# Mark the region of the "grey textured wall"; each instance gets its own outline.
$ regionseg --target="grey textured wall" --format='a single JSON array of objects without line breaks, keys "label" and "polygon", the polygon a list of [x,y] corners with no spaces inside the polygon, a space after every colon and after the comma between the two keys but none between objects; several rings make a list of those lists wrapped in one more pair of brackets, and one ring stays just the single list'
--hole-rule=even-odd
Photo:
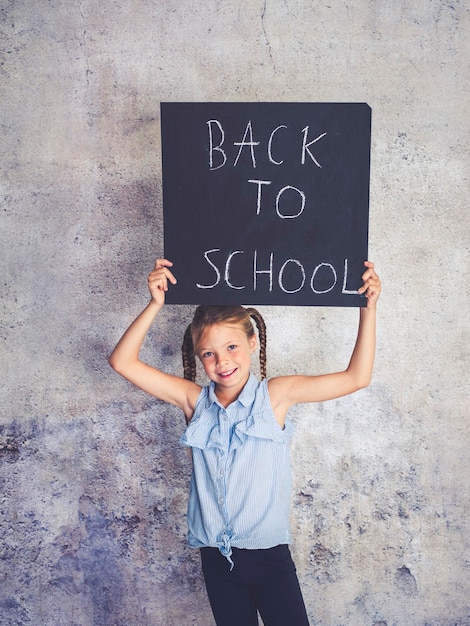
[{"label": "grey textured wall", "polygon": [[[464,0],[372,1],[253,0],[249,2],[169,0],[2,0],[1,5],[0,123],[2,230],[2,410],[0,426],[0,624],[5,625],[205,626],[212,624],[196,553],[185,545],[185,515],[190,459],[176,442],[183,429],[182,414],[137,391],[110,370],[106,357],[126,326],[147,302],[146,275],[162,248],[162,215],[159,108],[161,100],[312,101],[367,101],[373,109],[370,253],[385,283],[380,305],[378,354],[373,385],[354,396],[322,405],[297,407],[292,415],[297,428],[294,442],[293,549],[312,624],[324,626],[445,626],[470,624],[468,369],[469,365],[468,192],[470,14]],[[357,310],[263,308],[269,331],[269,374],[327,371],[345,366],[355,337]],[[163,345],[151,332],[144,350],[147,360],[178,373],[180,342],[191,308],[174,306],[162,312]]]}]

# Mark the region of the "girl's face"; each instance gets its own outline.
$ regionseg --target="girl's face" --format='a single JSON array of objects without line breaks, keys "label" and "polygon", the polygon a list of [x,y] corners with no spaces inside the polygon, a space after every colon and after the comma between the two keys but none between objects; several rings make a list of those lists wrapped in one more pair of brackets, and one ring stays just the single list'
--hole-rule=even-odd
[{"label": "girl's face", "polygon": [[215,324],[206,328],[202,335],[197,349],[197,353],[207,375],[216,384],[216,388],[230,390],[235,394],[240,392],[248,379],[251,365],[251,356],[256,348],[256,336],[248,338],[245,332],[239,326],[230,324]]}]

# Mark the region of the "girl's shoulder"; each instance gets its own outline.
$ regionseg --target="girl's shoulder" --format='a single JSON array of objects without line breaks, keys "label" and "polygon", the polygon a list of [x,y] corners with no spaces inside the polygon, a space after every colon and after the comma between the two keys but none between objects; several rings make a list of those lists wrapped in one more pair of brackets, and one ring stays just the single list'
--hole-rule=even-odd
[{"label": "girl's shoulder", "polygon": [[286,376],[279,376],[267,379],[266,380],[267,386],[270,396],[272,396],[278,393],[283,393],[286,388],[291,384],[291,380],[295,377],[288,375]]}]

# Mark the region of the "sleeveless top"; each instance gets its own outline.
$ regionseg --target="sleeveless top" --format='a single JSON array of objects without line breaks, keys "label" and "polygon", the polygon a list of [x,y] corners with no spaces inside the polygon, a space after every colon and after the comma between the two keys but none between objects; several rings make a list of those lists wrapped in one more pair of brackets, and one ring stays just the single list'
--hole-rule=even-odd
[{"label": "sleeveless top", "polygon": [[179,442],[192,448],[193,463],[188,510],[188,540],[192,547],[217,547],[231,563],[232,547],[248,549],[263,549],[292,542],[289,527],[291,481],[290,470],[289,445],[294,426],[288,420],[282,430],[272,412],[266,379],[260,382],[252,374],[235,402],[225,408],[220,404],[215,394],[213,382],[202,389],[197,401],[193,417]]}]

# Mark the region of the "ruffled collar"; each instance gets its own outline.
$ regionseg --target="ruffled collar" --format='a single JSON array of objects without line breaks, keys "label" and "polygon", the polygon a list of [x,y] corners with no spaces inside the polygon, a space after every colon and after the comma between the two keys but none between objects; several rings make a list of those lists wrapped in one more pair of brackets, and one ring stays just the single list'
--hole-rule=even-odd
[{"label": "ruffled collar", "polygon": [[[287,421],[282,431],[271,409],[266,380],[258,382],[254,375],[250,374],[248,381],[235,402],[245,407],[245,417],[234,425],[228,445],[229,450],[237,449],[244,444],[248,437],[252,437],[279,442],[286,442],[292,435],[292,424]],[[203,389],[196,405],[194,416],[180,440],[182,444],[204,450],[213,448],[223,451],[227,451],[227,440],[222,435],[219,419],[219,412],[222,407],[215,394],[215,386],[213,382]]]}]

